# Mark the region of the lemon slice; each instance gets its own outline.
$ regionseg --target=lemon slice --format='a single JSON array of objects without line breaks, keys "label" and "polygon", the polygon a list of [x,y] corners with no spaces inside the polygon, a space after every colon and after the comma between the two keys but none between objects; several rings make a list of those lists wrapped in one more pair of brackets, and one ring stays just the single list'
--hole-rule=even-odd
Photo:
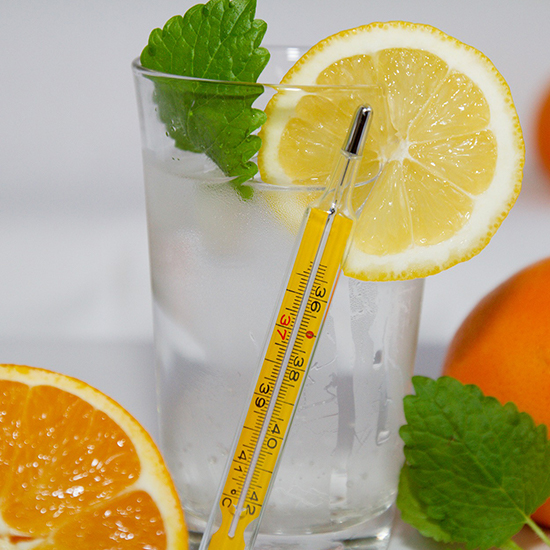
[{"label": "lemon slice", "polygon": [[[520,191],[524,158],[524,146],[519,120],[508,85],[487,56],[430,26],[403,22],[375,23],[339,33],[322,41],[306,53],[282,79],[284,85],[322,85],[317,91],[291,92],[283,86],[266,107],[267,120],[260,133],[262,144],[258,160],[262,180],[281,185],[323,185],[332,170],[352,116],[359,104],[369,104],[375,112],[358,178],[355,200],[360,213],[351,249],[344,270],[347,275],[366,280],[392,280],[417,278],[433,274],[472,257],[484,248],[510,210]],[[290,216],[297,217],[295,204],[286,206]],[[298,208],[303,214],[306,200]]]}]

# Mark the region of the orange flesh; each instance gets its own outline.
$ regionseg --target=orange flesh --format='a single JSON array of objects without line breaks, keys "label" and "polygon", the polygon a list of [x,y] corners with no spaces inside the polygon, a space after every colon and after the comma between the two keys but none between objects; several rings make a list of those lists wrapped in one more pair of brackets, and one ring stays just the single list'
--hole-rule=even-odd
[{"label": "orange flesh", "polygon": [[124,548],[161,550],[166,548],[166,537],[159,510],[148,493],[131,488],[140,475],[140,463],[134,446],[124,431],[108,416],[79,397],[52,386],[40,385],[30,387],[20,382],[1,380],[0,428],[3,434],[0,440],[0,513],[8,532],[0,533],[0,537],[15,547],[18,542],[43,541],[35,547],[41,550],[79,548],[101,549],[113,548],[113,541],[124,541]]}]

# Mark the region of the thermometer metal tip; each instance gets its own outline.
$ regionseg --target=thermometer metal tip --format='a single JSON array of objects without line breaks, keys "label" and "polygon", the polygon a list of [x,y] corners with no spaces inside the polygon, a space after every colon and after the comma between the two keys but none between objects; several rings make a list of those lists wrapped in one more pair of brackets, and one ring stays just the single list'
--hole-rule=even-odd
[{"label": "thermometer metal tip", "polygon": [[362,154],[368,132],[369,127],[373,112],[370,106],[361,105],[356,111],[354,120],[351,126],[343,146],[343,152],[355,156],[361,156]]}]

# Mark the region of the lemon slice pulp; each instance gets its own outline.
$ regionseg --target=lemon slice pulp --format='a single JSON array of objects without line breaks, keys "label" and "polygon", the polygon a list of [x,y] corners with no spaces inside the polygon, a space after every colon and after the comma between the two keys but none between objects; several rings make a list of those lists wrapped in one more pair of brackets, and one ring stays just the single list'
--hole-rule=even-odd
[{"label": "lemon slice pulp", "polygon": [[[316,91],[294,94],[283,89],[273,97],[266,109],[268,118],[261,131],[262,145],[258,160],[262,180],[281,185],[322,185],[329,177],[356,106],[369,103],[374,114],[357,182],[372,182],[357,186],[355,201],[360,213],[351,249],[343,271],[348,275],[367,280],[410,279],[430,275],[470,258],[484,248],[511,208],[520,191],[524,156],[522,132],[509,88],[490,60],[478,51],[430,26],[400,22],[372,24],[336,34],[322,41],[306,53],[283,78],[282,84],[320,86]],[[288,212],[296,211],[296,205],[289,206]]]}]

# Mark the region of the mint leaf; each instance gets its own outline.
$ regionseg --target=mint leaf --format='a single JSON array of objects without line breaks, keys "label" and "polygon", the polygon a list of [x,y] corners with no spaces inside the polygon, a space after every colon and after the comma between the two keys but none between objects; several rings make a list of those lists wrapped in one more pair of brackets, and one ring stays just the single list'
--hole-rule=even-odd
[{"label": "mint leaf", "polygon": [[[256,0],[211,0],[207,3],[194,6],[183,16],[172,17],[162,29],[154,29],[140,58],[142,66],[159,72],[202,79],[255,83],[269,59],[269,51],[259,46],[267,28],[266,22],[254,19]],[[249,160],[260,148],[261,138],[251,134],[265,122],[265,112],[251,107],[263,90],[261,85],[236,86],[217,82],[202,82],[152,77],[155,82],[155,101],[158,106],[160,118],[179,149],[207,154],[228,176],[236,178],[235,183],[241,183],[254,176],[258,166]]]},{"label": "mint leaf", "polygon": [[410,477],[410,470],[406,463],[401,470],[399,482],[399,487],[397,501],[397,505],[401,512],[401,519],[407,523],[413,526],[423,535],[439,542],[449,543],[452,542],[452,537],[442,529],[438,522],[429,518],[415,493],[414,485]]},{"label": "mint leaf", "polygon": [[508,545],[510,538],[520,530],[538,506],[550,496],[550,447],[545,426],[536,426],[528,414],[519,412],[512,402],[502,406],[496,399],[484,396],[477,386],[463,385],[453,378],[443,377],[436,381],[423,377],[413,377],[416,395],[407,396],[404,401],[407,424],[401,428],[400,434],[405,443],[406,466],[401,482],[406,491],[399,501],[404,519],[429,536],[441,536],[465,544],[467,548],[485,549]]}]

